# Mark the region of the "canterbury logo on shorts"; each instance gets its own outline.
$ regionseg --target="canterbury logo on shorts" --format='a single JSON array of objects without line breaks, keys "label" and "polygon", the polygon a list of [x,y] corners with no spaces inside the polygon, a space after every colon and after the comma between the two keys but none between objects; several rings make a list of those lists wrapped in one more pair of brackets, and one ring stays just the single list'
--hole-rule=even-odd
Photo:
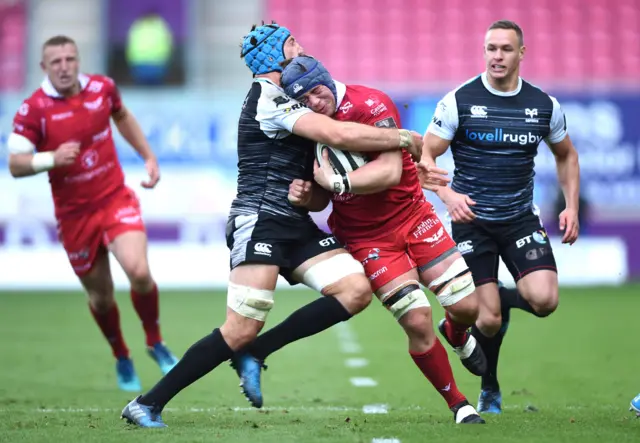
[{"label": "canterbury logo on shorts", "polygon": [[265,243],[256,243],[254,246],[254,253],[258,255],[260,255],[271,256],[272,252],[271,250],[272,246],[271,244]]}]

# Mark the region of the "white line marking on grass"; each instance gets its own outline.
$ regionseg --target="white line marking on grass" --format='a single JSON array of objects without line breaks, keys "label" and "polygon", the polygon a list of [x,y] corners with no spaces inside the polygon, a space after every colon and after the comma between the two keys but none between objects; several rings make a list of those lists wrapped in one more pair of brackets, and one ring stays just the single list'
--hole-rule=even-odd
[{"label": "white line marking on grass", "polygon": [[353,342],[340,342],[340,347],[342,352],[346,354],[356,354],[361,352],[362,350],[361,346],[357,343]]},{"label": "white line marking on grass", "polygon": [[[348,323],[343,322],[335,326],[338,333],[338,337],[342,353],[355,353],[361,351],[361,347],[358,342],[356,335]],[[350,380],[351,384],[356,387],[373,387],[379,384],[373,379],[369,377],[351,377]],[[345,364],[349,367],[365,367],[369,362],[363,358],[350,358],[345,361]]]},{"label": "white line marking on grass", "polygon": [[349,358],[345,360],[345,365],[350,368],[359,368],[367,366],[369,363],[367,359],[363,358]]},{"label": "white line marking on grass", "polygon": [[335,326],[338,336],[341,352],[348,354],[353,354],[361,352],[362,348],[358,342],[357,337],[348,323],[342,322]]},{"label": "white line marking on grass", "polygon": [[373,379],[369,377],[351,377],[350,380],[351,384],[355,386],[356,387],[372,387],[377,386],[378,383]]},{"label": "white line marking on grass", "polygon": [[388,406],[385,404],[373,404],[371,405],[365,405],[362,409],[363,413],[368,414],[387,414],[388,412]]},{"label": "white line marking on grass", "polygon": [[401,443],[399,439],[391,438],[373,438],[372,441],[372,443]]}]

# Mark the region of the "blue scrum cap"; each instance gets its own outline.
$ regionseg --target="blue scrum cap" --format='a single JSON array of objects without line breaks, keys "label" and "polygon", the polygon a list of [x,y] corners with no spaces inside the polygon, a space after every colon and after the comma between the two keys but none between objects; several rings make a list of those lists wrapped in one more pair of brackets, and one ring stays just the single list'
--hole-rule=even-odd
[{"label": "blue scrum cap", "polygon": [[282,68],[279,63],[285,60],[284,51],[284,43],[291,34],[287,28],[280,26],[274,22],[271,24],[263,24],[259,26],[254,25],[249,34],[245,36],[242,45],[242,49],[241,56],[254,75],[263,74],[276,71],[281,72]]},{"label": "blue scrum cap", "polygon": [[297,99],[318,85],[323,85],[329,88],[337,101],[337,91],[333,80],[330,74],[322,64],[316,59],[310,56],[298,56],[291,61],[284,69],[282,73],[281,82],[283,88],[288,96]]}]

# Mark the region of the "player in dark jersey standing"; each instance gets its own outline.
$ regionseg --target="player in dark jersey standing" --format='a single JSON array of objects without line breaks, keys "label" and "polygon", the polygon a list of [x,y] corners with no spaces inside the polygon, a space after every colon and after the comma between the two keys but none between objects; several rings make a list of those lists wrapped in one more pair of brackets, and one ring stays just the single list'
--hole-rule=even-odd
[{"label": "player in dark jersey standing", "polygon": [[[545,317],[554,312],[558,304],[558,282],[556,266],[550,242],[533,203],[534,160],[540,143],[543,139],[555,155],[559,181],[565,197],[566,208],[559,216],[560,229],[564,231],[562,243],[573,244],[578,238],[579,157],[567,133],[565,117],[557,100],[519,77],[519,66],[525,52],[522,30],[517,24],[506,20],[493,23],[486,34],[484,50],[487,71],[447,94],[438,104],[433,118],[426,132],[423,160],[419,166],[424,187],[435,191],[446,206],[452,221],[452,235],[472,272],[480,301],[480,315],[472,331],[485,352],[488,362],[487,372],[482,379],[482,389],[478,406],[480,412],[501,413],[502,401],[497,375],[498,352],[508,324],[509,308],[520,308],[539,317]],[[452,187],[428,184],[438,182],[438,177],[427,170],[451,146],[455,167]],[[517,289],[499,288],[497,272],[500,256],[517,283]]]},{"label": "player in dark jersey standing", "polygon": [[[302,283],[326,296],[297,311],[279,325],[269,331],[269,346],[277,346],[281,342],[288,343],[319,332],[350,317],[365,308],[371,300],[371,289],[361,264],[349,255],[335,238],[319,229],[310,217],[307,209],[294,206],[288,200],[289,184],[295,179],[308,179],[313,176],[314,140],[358,151],[367,150],[385,151],[406,148],[419,158],[422,144],[422,136],[403,129],[384,129],[333,120],[312,112],[302,104],[287,96],[280,86],[281,61],[299,55],[303,50],[286,28],[272,24],[254,27],[244,39],[241,56],[254,75],[254,80],[243,104],[238,127],[238,192],[232,206],[227,227],[227,242],[231,252],[231,269],[227,301],[227,318],[224,324],[192,346],[174,369],[146,394],[129,403],[122,412],[122,417],[143,427],[165,427],[159,413],[176,394],[230,358],[239,372],[254,361],[245,354],[236,353],[254,340],[261,329],[274,302],[274,292],[279,273],[292,284]],[[261,397],[251,399],[254,406],[260,407],[263,401]]]}]

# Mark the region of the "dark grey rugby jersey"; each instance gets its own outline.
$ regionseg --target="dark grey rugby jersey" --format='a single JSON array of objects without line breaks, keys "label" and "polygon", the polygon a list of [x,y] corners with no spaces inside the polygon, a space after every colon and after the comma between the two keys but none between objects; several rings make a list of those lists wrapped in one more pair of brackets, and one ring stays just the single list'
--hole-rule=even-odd
[{"label": "dark grey rugby jersey", "polygon": [[255,79],[245,100],[239,120],[238,133],[238,178],[237,195],[232,204],[230,215],[249,215],[261,212],[300,219],[310,218],[307,210],[290,204],[288,200],[289,185],[295,179],[313,180],[314,142],[292,134],[292,129],[299,117],[311,111],[299,102],[288,97],[281,88],[267,79]]},{"label": "dark grey rugby jersey", "polygon": [[567,134],[565,116],[557,100],[520,78],[517,90],[506,93],[496,90],[489,85],[485,73],[450,92],[438,103],[434,116],[427,131],[450,141],[455,166],[452,188],[457,192],[469,195],[477,203],[472,209],[479,219],[501,221],[513,219],[533,208],[534,161],[540,142],[544,140],[548,144],[561,142]]}]

